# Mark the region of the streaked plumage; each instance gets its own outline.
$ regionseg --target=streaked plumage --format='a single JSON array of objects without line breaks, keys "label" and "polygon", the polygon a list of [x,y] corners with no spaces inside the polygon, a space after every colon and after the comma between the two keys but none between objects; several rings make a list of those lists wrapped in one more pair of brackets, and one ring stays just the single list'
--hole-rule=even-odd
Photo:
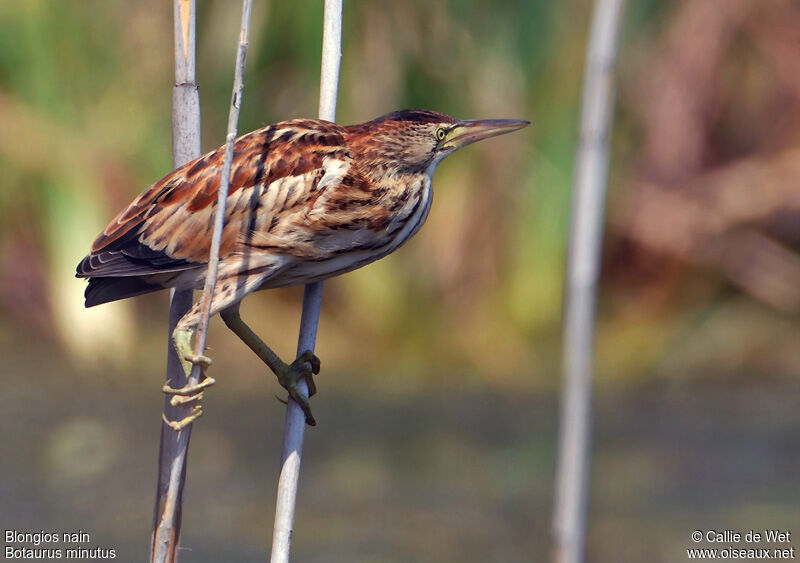
[{"label": "streaked plumage", "polygon": [[[528,122],[505,120],[467,122],[426,110],[408,110],[393,113],[359,125],[342,126],[326,121],[302,119],[281,122],[244,135],[236,141],[219,264],[219,279],[212,304],[212,314],[235,304],[252,290],[307,283],[350,271],[382,257],[399,247],[417,232],[426,219],[432,201],[431,178],[438,162],[456,149],[477,140],[519,129]],[[77,269],[77,276],[90,279],[85,295],[87,307],[168,287],[201,288],[205,278],[224,151],[224,146],[173,171],[140,195],[107,226]],[[193,331],[199,319],[198,305],[179,321],[178,329]]]}]

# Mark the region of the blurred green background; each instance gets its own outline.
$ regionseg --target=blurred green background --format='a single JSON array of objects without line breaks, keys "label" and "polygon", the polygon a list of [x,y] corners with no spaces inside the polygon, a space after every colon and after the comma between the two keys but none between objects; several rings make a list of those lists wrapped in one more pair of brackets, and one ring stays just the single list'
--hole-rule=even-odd
[{"label": "blurred green background", "polygon": [[[533,127],[462,150],[439,167],[435,180],[436,201],[423,232],[396,254],[327,284],[317,349],[324,365],[313,406],[320,425],[307,433],[293,551],[297,561],[547,561],[549,554],[559,378],[562,280],[581,82],[591,6],[589,1],[346,1],[338,117],[341,123],[358,123],[399,108],[423,107],[465,118],[526,118]],[[693,529],[789,529],[798,532],[800,322],[800,6],[790,0],[647,0],[628,2],[621,53],[598,327],[595,423],[588,547],[589,561],[682,561]],[[171,168],[172,6],[165,1],[29,0],[0,3],[0,418],[4,430],[0,466],[3,529],[88,531],[94,546],[114,547],[123,562],[147,557],[154,494],[166,343],[166,292],[84,311],[74,268],[111,216]],[[281,390],[255,357],[214,318],[209,341],[216,380],[191,444],[181,561],[262,561],[269,550],[284,408],[273,398]],[[282,119],[317,115],[322,1],[256,2],[240,124],[242,133]],[[224,142],[240,10],[238,3],[198,0],[198,63],[204,151]],[[294,352],[302,291],[297,288],[258,293],[245,300],[242,316],[285,357]]]}]

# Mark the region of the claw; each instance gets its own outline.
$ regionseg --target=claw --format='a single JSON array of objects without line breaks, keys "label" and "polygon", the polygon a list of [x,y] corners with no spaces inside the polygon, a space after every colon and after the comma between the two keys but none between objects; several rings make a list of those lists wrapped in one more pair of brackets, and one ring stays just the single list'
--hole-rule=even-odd
[{"label": "claw", "polygon": [[195,354],[188,354],[184,356],[185,360],[194,365],[200,365],[202,372],[212,365],[212,359],[207,356]]},{"label": "claw", "polygon": [[[166,383],[162,388],[162,392],[166,394],[170,394],[184,397],[193,396],[197,399],[201,398],[203,390],[215,384],[215,379],[211,377],[206,376],[205,379],[194,385],[188,385],[184,387],[176,389],[171,387]],[[186,402],[190,402],[188,399]]]},{"label": "claw", "polygon": [[200,382],[180,388],[173,388],[167,383],[162,388],[162,392],[171,395],[170,404],[175,407],[195,403],[189,415],[178,421],[169,421],[162,415],[166,424],[176,431],[180,431],[202,415],[202,409],[199,403],[203,396],[203,390],[215,384],[215,379],[205,375],[206,369],[213,363],[210,357],[193,353],[191,345],[192,331],[176,329],[173,333],[173,344],[178,356],[181,360],[186,377],[190,377],[194,365],[199,366],[203,377]]},{"label": "claw", "polygon": [[197,404],[189,415],[178,421],[169,421],[162,412],[162,418],[165,423],[177,432],[181,430],[199,418],[203,413],[202,408]]},{"label": "claw", "polygon": [[[317,389],[313,377],[320,372],[321,362],[319,358],[310,350],[306,350],[291,364],[298,370],[299,376],[305,378],[309,391],[309,398],[317,393]],[[308,363],[311,367],[310,372],[306,365]]]},{"label": "claw", "polygon": [[170,400],[170,405],[175,406],[185,405],[194,402],[198,402],[203,398],[203,393],[202,392],[192,395],[183,395],[175,394]]},{"label": "claw", "polygon": [[[320,369],[320,360],[309,349],[301,354],[295,361],[290,364],[284,364],[283,369],[279,370],[277,374],[279,382],[288,392],[290,397],[300,406],[305,415],[306,423],[311,426],[315,426],[316,422],[313,416],[308,402],[308,398],[314,395],[317,391],[313,375],[319,373]],[[300,379],[305,379],[308,389],[308,397],[305,397],[300,391],[297,384]]]},{"label": "claw", "polygon": [[316,426],[316,421],[312,413],[307,399],[300,392],[296,384],[288,386],[287,390],[289,395],[298,405],[304,412],[306,424],[310,426]]},{"label": "claw", "polygon": [[307,362],[311,364],[312,373],[316,375],[320,372],[321,364],[321,360],[310,350],[306,350],[298,357],[297,362]]},{"label": "claw", "polygon": [[199,402],[203,396],[203,389],[209,387],[216,382],[213,378],[207,377],[196,385],[188,385],[179,389],[175,389],[166,384],[162,388],[162,392],[173,395],[169,402],[173,407],[192,403],[196,403],[189,415],[178,421],[169,421],[162,412],[162,418],[166,424],[176,431],[180,431],[201,416],[203,412]]}]

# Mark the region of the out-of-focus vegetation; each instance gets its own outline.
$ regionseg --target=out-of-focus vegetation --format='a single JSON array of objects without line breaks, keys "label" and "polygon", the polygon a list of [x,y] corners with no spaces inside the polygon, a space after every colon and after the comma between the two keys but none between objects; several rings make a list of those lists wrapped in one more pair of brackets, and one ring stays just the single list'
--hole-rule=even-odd
[{"label": "out-of-focus vegetation", "polygon": [[[578,106],[590,1],[392,1],[346,2],[338,119],[353,124],[404,107],[426,107],[464,118],[527,118],[533,127],[468,148],[444,162],[436,173],[434,209],[423,231],[402,250],[372,266],[327,283],[318,350],[325,364],[315,403],[321,422],[346,435],[367,424],[352,444],[326,432],[342,449],[319,447],[317,465],[311,453],[298,514],[298,551],[317,561],[338,536],[337,560],[431,559],[461,561],[503,537],[507,561],[544,549],[552,468],[552,392],[557,389],[562,277]],[[696,460],[710,452],[710,467],[728,467],[734,453],[714,449],[714,429],[724,428],[727,415],[770,413],[757,431],[780,442],[772,468],[798,461],[775,435],[798,429],[797,416],[781,417],[770,400],[796,388],[800,364],[800,6],[788,0],[651,0],[629,3],[621,59],[598,333],[598,379],[603,415],[595,471],[603,501],[593,501],[591,560],[674,561],[701,513],[678,510],[700,497],[709,519],[731,514],[718,489],[710,497],[685,493],[698,471],[706,484],[714,479]],[[134,428],[149,434],[140,451],[155,456],[166,333],[166,293],[84,311],[83,283],[73,278],[74,268],[108,220],[135,195],[170,170],[172,58],[171,2],[29,1],[0,3],[0,341],[5,427],[25,428],[8,448],[20,452],[20,465],[3,465],[4,482],[21,471],[32,498],[9,495],[9,523],[69,522],[68,503],[81,499],[82,522],[126,545],[137,545],[125,532],[135,520],[144,554],[155,459],[137,462],[113,445]],[[192,497],[206,496],[206,520],[234,519],[213,548],[239,559],[265,552],[272,488],[255,467],[278,448],[251,454],[243,437],[278,431],[280,409],[256,359],[215,320],[209,342],[219,385],[211,391],[188,481]],[[322,2],[256,2],[240,127],[243,132],[286,118],[317,115]],[[223,144],[239,11],[231,2],[198,0],[198,79],[201,93],[204,150]],[[242,315],[286,357],[294,350],[301,292],[293,289],[256,294],[246,299]],[[708,439],[677,448],[685,424],[650,448],[640,434],[623,443],[626,426],[669,426],[686,417],[684,406],[652,412],[631,394],[655,384],[711,413],[696,420]],[[135,468],[136,494],[118,494],[119,527],[94,522],[98,500],[87,487],[123,464]],[[785,506],[772,489],[738,498],[733,522],[747,527],[786,523]],[[631,525],[642,513],[661,518],[665,535],[648,537],[658,547],[614,554],[600,536]],[[754,389],[755,406],[738,397],[727,412],[712,398],[724,389]],[[215,506],[214,482],[232,477],[254,489],[258,504],[230,483]],[[652,504],[624,498],[612,475],[621,475]],[[339,523],[330,515],[352,509],[371,524],[355,532],[362,520]],[[765,466],[741,466],[746,473],[730,479],[770,479]],[[246,426],[227,427],[220,421],[248,409]],[[685,473],[670,456],[676,449],[689,459]],[[243,396],[258,396],[260,405],[234,406]],[[509,410],[500,420],[490,415],[494,404]],[[120,489],[103,481],[106,499]],[[536,547],[526,534],[528,528],[537,528]],[[260,428],[265,411],[276,424]],[[454,480],[431,484],[444,471]],[[100,386],[92,401],[78,398]],[[624,389],[624,399],[601,398]],[[621,415],[613,405],[642,415]],[[399,502],[399,513],[380,509]]]},{"label": "out-of-focus vegetation", "polygon": [[[388,361],[408,378],[431,368],[472,371],[499,384],[553,383],[559,325],[564,240],[588,2],[432,3],[356,2],[346,10],[340,121],[358,122],[401,107],[427,107],[465,117],[525,117],[535,122],[532,129],[460,152],[437,171],[435,205],[425,230],[411,245],[385,261],[329,284],[321,345],[330,366],[362,373]],[[719,314],[760,332],[780,328],[800,310],[800,260],[791,247],[799,235],[796,143],[800,85],[794,77],[793,4],[774,2],[766,9],[738,1],[721,10],[702,2],[672,3],[633,4],[627,20],[616,128],[600,340],[601,372],[613,377],[633,377],[677,352],[673,344],[688,332],[711,330]],[[154,1],[133,4],[24,2],[4,4],[0,51],[3,187],[0,203],[3,325],[22,326],[85,360],[127,361],[145,329],[161,321],[164,295],[85,312],[80,309],[82,282],[72,279],[71,270],[110,217],[145,187],[170,169],[170,7]],[[240,129],[249,130],[282,119],[314,114],[317,100],[320,4],[310,2],[259,4]],[[237,16],[224,1],[199,3],[199,68],[205,149],[222,141],[233,49],[228,40]],[[275,326],[294,323],[298,293],[287,291],[249,298],[246,312],[269,337],[289,346],[293,333]],[[689,361],[726,361],[732,347],[720,342]],[[767,357],[782,343],[767,337],[760,355]],[[798,359],[782,353],[790,372]]]}]

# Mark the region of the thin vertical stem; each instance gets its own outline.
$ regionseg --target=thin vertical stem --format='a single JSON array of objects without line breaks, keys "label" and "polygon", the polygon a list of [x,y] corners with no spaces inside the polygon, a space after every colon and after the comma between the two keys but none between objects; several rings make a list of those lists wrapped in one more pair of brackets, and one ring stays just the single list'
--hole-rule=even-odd
[{"label": "thin vertical stem", "polygon": [[[242,17],[239,41],[237,52],[233,91],[229,116],[225,152],[221,174],[207,274],[201,300],[201,319],[195,337],[195,353],[201,356],[204,352],[212,297],[216,285],[218,270],[219,256],[232,163],[234,143],[237,133],[238,120],[243,88],[243,77],[248,44],[249,24],[252,4],[252,0],[243,0]],[[190,425],[177,432],[173,458],[169,460],[169,481],[162,515],[154,537],[154,561],[174,561],[177,556],[178,532],[175,528],[175,524],[180,522],[180,518],[175,516],[180,514],[183,484],[185,480],[186,464],[191,429]],[[198,383],[201,374],[200,366],[195,365],[187,380],[190,385]]]},{"label": "thin vertical stem", "polygon": [[[195,335],[195,354],[202,355],[205,348],[212,297],[217,283],[219,257],[231,172],[235,141],[238,131],[238,123],[243,87],[243,80],[248,44],[249,26],[252,4],[252,0],[243,0],[242,17],[232,96],[228,122],[225,151],[217,200],[217,207],[214,219],[214,227],[209,258],[209,264],[201,301],[201,319]],[[194,365],[189,383],[196,383],[200,374],[200,365]]]},{"label": "thin vertical stem", "polygon": [[[295,510],[305,424],[304,412],[295,401],[289,397],[286,414],[281,469],[279,480],[271,557],[271,563],[288,563]],[[341,54],[342,0],[325,0],[319,111],[319,119],[335,121],[336,106]],[[304,350],[314,350],[321,305],[323,285],[319,282],[305,286],[297,351],[299,356]],[[303,379],[298,385],[302,394],[307,397],[308,389]]]},{"label": "thin vertical stem", "polygon": [[321,69],[320,96],[318,113],[320,119],[335,122],[341,53],[342,17],[342,0],[325,0],[324,13],[323,39]]},{"label": "thin vertical stem", "polygon": [[[177,168],[199,156],[201,152],[199,91],[196,82],[195,48],[196,38],[195,16],[196,12],[195,0],[174,0],[174,36],[175,82],[172,101],[173,153],[173,167]],[[162,421],[160,439],[158,480],[154,507],[153,530],[151,541],[151,561],[175,561],[180,537],[182,510],[182,498],[185,481],[185,470],[179,474],[176,482],[171,479],[173,463],[178,456],[178,432]],[[167,383],[174,388],[180,388],[186,385],[187,381],[183,368],[172,344],[171,334],[180,318],[192,307],[192,290],[171,291],[169,319],[169,335],[167,339]],[[185,416],[186,407],[181,405],[173,406],[167,396],[164,405],[164,418],[172,420]]]},{"label": "thin vertical stem", "polygon": [[564,385],[562,398],[553,532],[555,548],[554,559],[557,563],[578,563],[584,560],[586,530],[590,443],[591,380],[594,351],[594,331],[604,212],[608,178],[609,138],[615,93],[615,70],[619,39],[619,26],[623,0],[596,0],[594,9],[585,70],[581,122],[574,174],[569,248],[566,273],[563,363]]}]

